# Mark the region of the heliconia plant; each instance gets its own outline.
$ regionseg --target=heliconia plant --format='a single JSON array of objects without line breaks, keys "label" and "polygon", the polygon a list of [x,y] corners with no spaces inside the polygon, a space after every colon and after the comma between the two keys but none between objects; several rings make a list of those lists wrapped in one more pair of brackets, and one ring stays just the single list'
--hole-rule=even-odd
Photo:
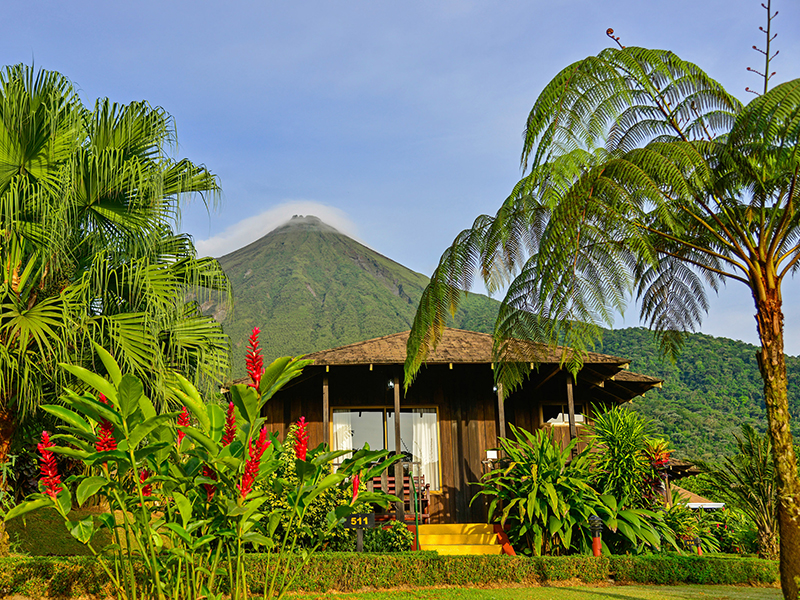
[{"label": "heliconia plant", "polygon": [[[348,452],[331,452],[323,445],[310,450],[304,425],[295,445],[294,473],[291,480],[274,476],[280,464],[274,449],[279,442],[261,415],[264,404],[310,361],[282,357],[263,369],[255,331],[248,368],[253,365],[251,385],[233,385],[227,410],[215,404],[206,404],[189,381],[179,376],[173,393],[184,407],[180,411],[157,414],[139,379],[123,372],[108,351],[95,347],[109,379],[76,365],[61,365],[87,387],[82,393],[66,389],[62,404],[42,407],[63,422],[56,435],[43,432],[39,448],[41,459],[41,493],[34,494],[6,514],[6,521],[42,507],[54,507],[64,520],[71,534],[94,554],[107,575],[117,597],[132,600],[143,598],[220,599],[224,593],[234,600],[246,598],[249,592],[242,557],[248,546],[268,552],[271,566],[263,597],[282,597],[298,572],[289,572],[287,554],[296,551],[296,540],[310,506],[319,495],[332,488],[344,486],[378,474],[396,460],[385,451],[358,450],[334,471],[331,465]],[[329,531],[338,526],[345,517],[366,503],[386,504],[397,499],[381,492],[362,492],[328,513],[324,525]],[[97,495],[109,506],[108,512],[92,515],[76,523],[69,518],[73,502],[80,505]],[[87,473],[60,481],[54,454],[61,454],[84,462]],[[113,542],[108,548],[94,548],[95,533],[105,528],[111,531]],[[269,479],[269,493],[279,493],[285,500],[279,507],[268,504],[264,487]],[[307,562],[327,532],[319,530],[319,543],[301,554]],[[137,576],[133,568],[138,562],[147,570],[147,577]],[[280,521],[290,523],[278,536],[275,532]]]}]

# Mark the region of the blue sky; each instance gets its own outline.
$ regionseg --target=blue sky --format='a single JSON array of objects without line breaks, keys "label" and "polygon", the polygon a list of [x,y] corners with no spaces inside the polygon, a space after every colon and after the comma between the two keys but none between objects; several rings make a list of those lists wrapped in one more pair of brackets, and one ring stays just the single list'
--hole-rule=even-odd
[{"label": "blue sky", "polygon": [[[180,145],[177,154],[205,164],[218,175],[225,194],[220,209],[209,215],[200,203],[184,207],[181,228],[193,235],[202,253],[219,256],[256,239],[293,214],[315,214],[378,251],[419,272],[429,274],[452,239],[481,213],[493,213],[520,177],[521,136],[526,116],[541,89],[560,69],[609,45],[606,29],[612,26],[625,44],[667,48],[696,63],[744,101],[751,99],[743,88],[760,84],[745,68],[763,66],[752,45],[763,46],[764,11],[757,0],[652,0],[454,1],[304,1],[154,2],[147,0],[128,3],[83,1],[56,3],[33,0],[4,7],[0,51],[4,64],[23,62],[62,72],[76,84],[86,104],[105,96],[119,102],[145,99],[168,110],[176,120]],[[713,302],[703,332],[755,342],[754,309],[744,287],[733,283]],[[800,77],[800,2],[777,0],[775,82]],[[800,354],[800,310],[795,299],[800,286],[793,282],[785,291],[788,353]],[[634,308],[619,325],[637,325]]]}]

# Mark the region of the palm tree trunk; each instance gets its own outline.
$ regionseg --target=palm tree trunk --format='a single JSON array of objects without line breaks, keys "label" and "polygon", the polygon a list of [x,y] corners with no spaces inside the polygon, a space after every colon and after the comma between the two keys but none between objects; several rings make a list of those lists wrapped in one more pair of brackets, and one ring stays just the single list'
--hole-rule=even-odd
[{"label": "palm tree trunk", "polygon": [[780,504],[778,510],[780,541],[780,574],[782,591],[786,599],[798,600],[798,584],[796,578],[800,576],[800,483],[790,424],[788,405],[787,379],[784,349],[782,300],[778,289],[768,289],[764,300],[756,298],[756,317],[761,345],[757,358],[764,383],[764,393],[768,419],[768,426],[773,448],[774,461],[778,480]]}]

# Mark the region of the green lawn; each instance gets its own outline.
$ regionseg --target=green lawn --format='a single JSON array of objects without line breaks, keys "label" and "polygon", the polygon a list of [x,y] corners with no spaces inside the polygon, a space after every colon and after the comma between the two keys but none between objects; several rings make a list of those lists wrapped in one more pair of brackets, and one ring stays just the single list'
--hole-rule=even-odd
[{"label": "green lawn", "polygon": [[783,597],[779,588],[761,588],[742,586],[708,586],[694,585],[672,586],[621,586],[585,587],[517,587],[486,589],[464,588],[428,589],[416,590],[336,594],[307,594],[291,596],[296,599],[311,600],[334,598],[338,600],[595,600],[777,600]]}]

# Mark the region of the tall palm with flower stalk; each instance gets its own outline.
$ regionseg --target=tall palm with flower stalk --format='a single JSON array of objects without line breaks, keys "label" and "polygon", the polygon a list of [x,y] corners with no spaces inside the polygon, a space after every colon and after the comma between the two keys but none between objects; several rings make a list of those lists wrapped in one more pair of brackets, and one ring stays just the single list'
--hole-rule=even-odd
[{"label": "tall palm with flower stalk", "polygon": [[794,79],[771,88],[771,4],[768,0],[762,93],[745,106],[697,66],[668,51],[631,47],[609,48],[565,68],[545,87],[528,116],[521,162],[526,174],[494,216],[482,215],[447,249],[423,294],[408,343],[407,386],[441,336],[449,312],[455,311],[476,275],[494,292],[509,284],[494,327],[496,375],[506,393],[516,387],[539,357],[533,347],[527,357],[514,338],[573,348],[563,354],[563,363],[573,374],[582,368],[583,358],[633,295],[641,306],[641,317],[656,333],[666,353],[676,356],[686,331],[695,331],[708,307],[706,291],[729,281],[742,284],[753,299],[760,346],[757,356],[762,378],[780,499],[781,583],[786,598],[798,598],[797,579],[800,575],[800,486],[789,416],[784,344],[782,283],[800,267],[800,80]]},{"label": "tall palm with flower stalk", "polygon": [[191,196],[215,199],[219,191],[215,176],[202,166],[169,156],[176,139],[173,120],[163,109],[139,102],[119,106],[105,99],[88,108],[83,105],[70,82],[60,74],[18,65],[0,71],[0,267],[4,276],[0,285],[0,459],[2,463],[17,420],[31,413],[41,402],[55,400],[69,375],[55,367],[60,362],[99,364],[91,342],[110,348],[121,365],[141,378],[156,405],[169,401],[179,370],[202,386],[219,382],[228,374],[229,344],[218,323],[200,313],[198,301],[211,292],[230,299],[230,285],[215,259],[197,259],[190,237],[174,233],[182,200]]}]

